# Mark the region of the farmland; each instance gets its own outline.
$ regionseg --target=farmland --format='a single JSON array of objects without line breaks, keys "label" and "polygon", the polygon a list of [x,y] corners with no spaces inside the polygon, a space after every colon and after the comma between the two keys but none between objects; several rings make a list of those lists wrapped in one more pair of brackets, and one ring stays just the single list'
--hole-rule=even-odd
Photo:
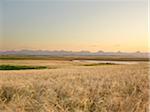
[{"label": "farmland", "polygon": [[148,77],[149,67],[148,62],[141,61],[136,64],[89,64],[85,62],[75,62],[67,60],[31,60],[27,59],[23,60],[0,60],[1,65],[29,66],[45,66],[49,69],[18,70],[4,70],[0,71],[0,111],[5,112],[148,112],[148,108],[149,102],[148,103],[149,91],[149,81]]}]

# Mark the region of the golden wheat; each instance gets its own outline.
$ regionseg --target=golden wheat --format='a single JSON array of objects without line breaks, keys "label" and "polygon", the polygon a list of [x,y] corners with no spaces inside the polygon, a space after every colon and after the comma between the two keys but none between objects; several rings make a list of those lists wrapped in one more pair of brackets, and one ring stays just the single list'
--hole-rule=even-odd
[{"label": "golden wheat", "polygon": [[[148,92],[149,88],[148,81],[148,64],[144,63],[132,65],[119,65],[87,66],[78,66],[78,64],[74,64],[69,62],[60,62],[56,62],[55,67],[58,63],[58,69],[34,70],[7,71],[0,71],[0,112],[148,112]],[[45,64],[48,65],[55,62],[49,62]],[[63,64],[60,67],[59,63]],[[45,65],[44,61],[42,65]],[[25,64],[30,63],[29,61]]]}]

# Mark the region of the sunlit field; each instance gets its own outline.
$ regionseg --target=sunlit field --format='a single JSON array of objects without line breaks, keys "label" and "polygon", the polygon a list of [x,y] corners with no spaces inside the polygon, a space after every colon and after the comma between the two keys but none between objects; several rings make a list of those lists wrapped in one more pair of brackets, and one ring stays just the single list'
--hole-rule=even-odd
[{"label": "sunlit field", "polygon": [[83,66],[87,63],[79,62],[68,61],[40,60],[1,60],[1,65],[7,64],[12,65],[41,66],[45,66],[49,67],[45,69],[21,70],[0,70],[0,112],[148,112],[148,91],[149,87],[148,82],[148,62],[140,62],[136,64],[114,64],[106,64],[93,66]]}]

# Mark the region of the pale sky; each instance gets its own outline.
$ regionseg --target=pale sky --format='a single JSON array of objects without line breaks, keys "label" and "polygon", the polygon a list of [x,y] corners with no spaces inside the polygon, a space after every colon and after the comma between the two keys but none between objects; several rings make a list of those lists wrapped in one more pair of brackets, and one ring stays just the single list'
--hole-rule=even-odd
[{"label": "pale sky", "polygon": [[17,50],[21,49],[50,50],[67,50],[78,51],[83,50],[96,51],[100,50],[109,51],[123,51],[127,52],[142,51],[148,51],[148,35],[147,31],[148,25],[147,0],[91,0],[55,0],[0,0],[0,32],[1,50]]}]

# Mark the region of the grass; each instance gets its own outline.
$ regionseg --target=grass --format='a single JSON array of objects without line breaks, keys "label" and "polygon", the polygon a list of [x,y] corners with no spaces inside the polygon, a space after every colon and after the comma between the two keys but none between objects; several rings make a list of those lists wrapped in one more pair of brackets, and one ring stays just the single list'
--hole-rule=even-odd
[{"label": "grass", "polygon": [[119,64],[109,63],[91,63],[87,64],[83,64],[83,66],[94,66],[107,65],[117,65]]},{"label": "grass", "polygon": [[148,65],[146,64],[136,64],[138,65],[134,65],[100,66],[74,66],[70,67],[70,66],[62,68],[42,70],[38,71],[34,70],[26,71],[0,71],[0,111],[3,112],[148,112],[148,107],[149,103],[148,100],[149,94]]},{"label": "grass", "polygon": [[22,70],[35,69],[46,69],[48,67],[44,66],[28,66],[14,65],[0,65],[0,70]]},{"label": "grass", "polygon": [[104,56],[51,56],[41,55],[37,56],[33,55],[0,55],[0,60],[57,60],[62,61],[67,60],[65,61],[69,60],[67,61],[76,60],[101,60],[106,61],[104,60],[111,61],[149,61],[149,57],[148,56],[146,57],[141,58],[139,57],[123,56],[106,56],[108,55]]}]

